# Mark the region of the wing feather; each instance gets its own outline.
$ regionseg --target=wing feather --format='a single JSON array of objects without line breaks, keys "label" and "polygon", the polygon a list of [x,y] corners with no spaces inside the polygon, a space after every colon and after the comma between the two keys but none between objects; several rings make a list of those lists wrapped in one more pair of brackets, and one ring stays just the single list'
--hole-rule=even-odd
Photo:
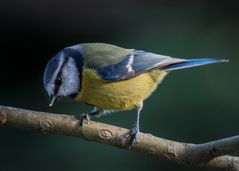
[{"label": "wing feather", "polygon": [[160,55],[148,52],[138,50],[134,50],[133,52],[125,56],[121,61],[116,64],[112,64],[107,66],[101,67],[96,68],[97,72],[102,78],[102,79],[109,80],[121,80],[128,79],[132,77],[136,76],[141,73],[151,70],[155,68],[159,68],[164,67],[168,65],[185,61],[185,59],[175,58],[170,57],[168,56]]}]

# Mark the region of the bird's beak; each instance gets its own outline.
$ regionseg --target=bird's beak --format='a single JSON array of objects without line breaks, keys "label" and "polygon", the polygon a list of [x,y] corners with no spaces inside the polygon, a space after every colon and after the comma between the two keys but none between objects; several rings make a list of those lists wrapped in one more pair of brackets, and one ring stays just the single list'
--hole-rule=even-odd
[{"label": "bird's beak", "polygon": [[52,95],[51,97],[50,95],[50,103],[49,105],[51,108],[56,101],[57,99],[57,96],[56,95]]}]

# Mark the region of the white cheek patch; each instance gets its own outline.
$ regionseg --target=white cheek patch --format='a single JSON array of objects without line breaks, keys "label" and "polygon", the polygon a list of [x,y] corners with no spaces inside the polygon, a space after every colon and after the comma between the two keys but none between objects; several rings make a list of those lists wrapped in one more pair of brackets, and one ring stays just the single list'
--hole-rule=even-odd
[{"label": "white cheek patch", "polygon": [[77,68],[75,60],[73,58],[69,57],[65,65],[63,66],[62,71],[62,83],[59,89],[58,94],[58,95],[63,96],[67,96],[78,92],[80,84],[79,72]]}]

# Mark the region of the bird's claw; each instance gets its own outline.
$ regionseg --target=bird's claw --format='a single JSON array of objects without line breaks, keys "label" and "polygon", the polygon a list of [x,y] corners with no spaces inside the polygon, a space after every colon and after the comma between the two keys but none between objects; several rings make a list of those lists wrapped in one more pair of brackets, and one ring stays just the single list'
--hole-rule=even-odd
[{"label": "bird's claw", "polygon": [[90,121],[90,117],[89,114],[81,114],[79,119],[80,121],[80,126],[83,126],[83,123],[88,123],[86,122]]},{"label": "bird's claw", "polygon": [[130,139],[129,144],[131,148],[133,145],[138,143],[137,138],[137,137],[139,130],[137,128],[133,127],[130,131],[129,133]]}]

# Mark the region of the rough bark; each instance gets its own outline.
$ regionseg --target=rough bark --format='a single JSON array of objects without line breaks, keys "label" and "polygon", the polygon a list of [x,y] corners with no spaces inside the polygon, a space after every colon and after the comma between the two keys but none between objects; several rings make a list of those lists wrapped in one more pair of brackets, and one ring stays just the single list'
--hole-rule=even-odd
[{"label": "rough bark", "polygon": [[201,166],[208,166],[222,168],[229,170],[239,170],[239,157],[231,156],[228,155],[239,151],[239,135],[227,138],[200,144],[194,144],[178,142],[157,137],[150,134],[143,133],[139,133],[138,138],[138,142],[132,146],[129,145],[128,129],[118,127],[93,121],[90,121],[82,126],[79,126],[79,121],[74,115],[54,114],[50,113],[33,111],[10,107],[0,106],[0,126],[28,129],[34,130],[46,133],[54,133],[68,135],[81,138],[87,140],[106,144],[121,148],[133,150],[164,159],[170,160],[179,164]]}]

